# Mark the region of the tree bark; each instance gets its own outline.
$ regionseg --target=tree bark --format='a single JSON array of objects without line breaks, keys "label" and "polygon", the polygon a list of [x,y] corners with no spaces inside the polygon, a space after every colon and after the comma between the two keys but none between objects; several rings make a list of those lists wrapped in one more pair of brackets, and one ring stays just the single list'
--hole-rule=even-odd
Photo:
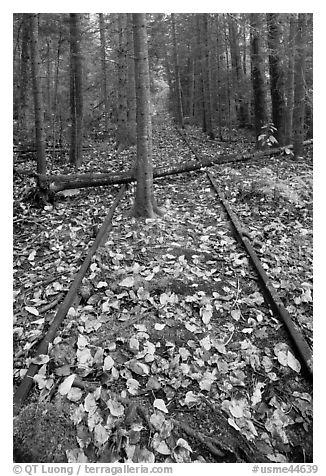
[{"label": "tree bark", "polygon": [[[51,176],[45,175],[39,176],[42,183],[49,188],[52,192],[56,192],[68,189],[85,188],[90,187],[107,186],[117,184],[124,184],[133,182],[136,180],[133,169],[117,175],[107,172],[99,173],[60,175],[55,175]],[[196,156],[196,160],[170,167],[158,168],[153,169],[153,178],[156,178],[199,170],[204,167],[208,167],[230,163],[258,159],[265,156],[271,156],[276,154],[282,152],[283,148],[278,147],[241,155],[234,154],[212,157],[214,158],[200,158],[192,148],[191,149]],[[304,141],[304,145],[311,145],[313,140]],[[293,145],[288,145],[287,148],[292,149]]]},{"label": "tree bark", "polygon": [[295,65],[295,78],[294,101],[293,128],[293,143],[294,155],[297,157],[302,156],[303,151],[304,131],[305,105],[305,70],[306,48],[306,34],[307,18],[305,13],[299,13],[298,18],[297,27]]},{"label": "tree bark", "polygon": [[127,49],[126,40],[127,18],[127,13],[117,13],[118,29],[118,112],[118,120],[117,139],[119,150],[122,150],[130,145],[128,135],[127,94]]},{"label": "tree bark", "polygon": [[292,140],[293,114],[294,98],[294,69],[295,43],[296,23],[295,18],[295,14],[290,14],[289,23],[289,30],[287,54],[288,60],[288,64],[286,78],[286,111],[285,134],[285,139],[286,143],[290,143]]},{"label": "tree bark", "polygon": [[154,198],[153,183],[152,148],[152,129],[150,109],[150,83],[148,53],[146,19],[146,15],[142,13],[133,13],[133,20],[135,66],[136,102],[137,134],[137,150],[136,173],[137,183],[134,202],[132,210],[132,215],[136,217],[145,217],[152,218],[161,213]]},{"label": "tree bark", "polygon": [[83,105],[82,82],[82,68],[81,45],[80,22],[80,15],[72,12],[70,15],[70,52],[71,56],[70,77],[70,96],[71,118],[71,132],[70,155],[70,162],[77,168],[81,165],[82,157],[83,120]]},{"label": "tree bark", "polygon": [[19,87],[20,91],[19,98],[19,105],[18,109],[19,113],[18,119],[19,123],[19,138],[21,143],[23,144],[27,141],[28,129],[27,115],[28,109],[28,98],[27,94],[29,81],[28,68],[29,54],[30,34],[29,19],[28,14],[23,13],[22,40],[20,63],[20,76]]},{"label": "tree bark", "polygon": [[251,37],[251,66],[252,82],[254,105],[256,139],[258,144],[258,138],[261,133],[261,129],[267,122],[266,99],[266,93],[264,79],[264,58],[262,53],[261,38],[261,13],[250,13]]},{"label": "tree bark", "polygon": [[184,128],[183,115],[183,111],[182,96],[180,76],[179,61],[176,32],[175,17],[174,13],[172,13],[171,16],[172,29],[173,49],[174,62],[175,82],[175,90],[176,98],[175,96],[176,113],[176,117],[177,123],[180,127]]},{"label": "tree bark", "polygon": [[104,20],[103,13],[98,13],[99,19],[100,40],[101,62],[102,84],[102,97],[104,105],[104,118],[105,130],[108,131],[109,127],[109,106],[107,86],[107,82],[106,59],[106,49],[105,26]]},{"label": "tree bark", "polygon": [[133,39],[133,31],[132,14],[128,12],[127,17],[127,104],[128,112],[127,116],[128,120],[128,132],[129,144],[132,145],[136,144],[137,140],[136,135],[136,99],[135,76],[135,64],[134,60]]},{"label": "tree bark", "polygon": [[39,53],[38,38],[38,14],[29,14],[30,24],[30,35],[31,57],[32,74],[35,117],[35,131],[36,141],[37,163],[37,174],[46,174],[45,146],[44,135],[44,114],[42,93],[41,80],[41,62]]},{"label": "tree bark", "polygon": [[238,122],[240,127],[244,127],[248,124],[249,120],[248,113],[248,105],[245,99],[245,95],[243,90],[244,78],[243,70],[241,62],[239,42],[239,37],[238,30],[234,18],[229,15],[228,18],[229,35],[232,67],[235,96],[237,117]]},{"label": "tree bark", "polygon": [[200,14],[201,20],[201,40],[202,58],[201,63],[202,69],[203,91],[204,106],[205,124],[205,131],[210,138],[210,139],[214,139],[214,136],[212,120],[211,88],[211,84],[210,71],[211,71],[210,58],[209,36],[208,29],[208,14]]},{"label": "tree bark", "polygon": [[270,84],[272,104],[272,115],[273,123],[277,130],[276,137],[281,146],[285,144],[285,121],[286,109],[284,93],[284,84],[285,78],[281,60],[280,49],[281,42],[280,31],[280,15],[276,13],[267,13],[268,38],[269,56],[270,78]]}]

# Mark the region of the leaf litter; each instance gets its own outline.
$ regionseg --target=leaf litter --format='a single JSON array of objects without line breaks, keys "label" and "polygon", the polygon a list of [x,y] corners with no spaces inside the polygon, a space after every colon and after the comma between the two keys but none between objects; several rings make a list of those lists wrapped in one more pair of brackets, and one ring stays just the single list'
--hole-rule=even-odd
[{"label": "leaf litter", "polygon": [[[113,229],[106,243],[95,255],[79,294],[47,356],[38,357],[39,372],[34,378],[37,385],[30,401],[68,401],[70,418],[76,430],[78,444],[65,452],[69,462],[163,462],[302,461],[312,455],[312,407],[311,388],[300,375],[300,364],[293,354],[284,330],[266,305],[247,257],[233,235],[231,228],[204,175],[194,172],[187,175],[156,180],[155,195],[166,210],[164,218],[137,221],[127,216],[133,201],[133,185],[113,220]],[[67,289],[92,239],[91,225],[102,220],[115,192],[114,186],[104,194],[89,190],[63,197],[52,209],[35,212],[25,203],[16,203],[22,221],[17,222],[15,246],[25,247],[27,252],[14,255],[15,298],[14,356],[14,379],[17,386],[32,359],[33,353],[54,315],[55,309],[42,314],[38,310]],[[302,197],[297,190],[289,198],[279,195],[279,202],[257,183],[261,166],[254,163],[213,169],[227,190],[234,208],[248,228],[266,269],[285,302],[288,310],[302,327],[307,338],[311,340],[311,230],[308,167],[303,167],[305,188],[299,178],[294,185],[306,189]],[[165,159],[162,147],[158,150],[163,165],[178,161],[178,154],[184,154],[184,144],[167,128],[158,135],[157,144],[165,142],[168,131],[177,144]],[[276,171],[281,181],[288,172],[288,161],[274,158],[265,168]],[[296,166],[291,164],[292,179],[296,174]],[[128,167],[128,157],[120,168]],[[212,153],[208,142],[206,154]],[[32,233],[37,238],[30,244]],[[28,233],[21,226],[27,223]]]}]

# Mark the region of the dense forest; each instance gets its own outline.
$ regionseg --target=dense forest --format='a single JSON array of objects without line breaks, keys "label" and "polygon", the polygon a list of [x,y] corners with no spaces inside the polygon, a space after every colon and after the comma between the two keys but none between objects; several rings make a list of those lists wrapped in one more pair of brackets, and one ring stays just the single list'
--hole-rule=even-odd
[{"label": "dense forest", "polygon": [[165,463],[204,462],[312,462],[312,268],[313,15],[308,13],[52,13],[15,13],[13,17],[14,313],[14,458],[16,462]]}]

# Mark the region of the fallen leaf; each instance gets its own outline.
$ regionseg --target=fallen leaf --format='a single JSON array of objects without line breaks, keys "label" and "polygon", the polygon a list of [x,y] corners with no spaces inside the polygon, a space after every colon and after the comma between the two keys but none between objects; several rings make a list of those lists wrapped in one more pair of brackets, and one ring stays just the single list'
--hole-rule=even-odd
[{"label": "fallen leaf", "polygon": [[106,371],[111,370],[114,365],[114,361],[111,356],[106,356],[108,357],[105,357],[103,365],[103,370]]},{"label": "fallen leaf", "polygon": [[165,402],[161,399],[155,399],[153,405],[154,408],[156,408],[165,413],[168,413],[168,409],[166,407]]},{"label": "fallen leaf", "polygon": [[69,376],[59,385],[58,392],[62,395],[67,395],[71,388],[75,378],[75,374],[73,374]]},{"label": "fallen leaf", "polygon": [[25,306],[25,310],[31,314],[36,315],[34,316],[39,316],[39,313],[37,309],[33,307],[27,306]]},{"label": "fallen leaf", "polygon": [[119,417],[123,416],[125,411],[124,406],[120,403],[114,400],[111,399],[107,401],[107,407],[110,411],[111,415],[115,417]]},{"label": "fallen leaf", "polygon": [[124,287],[133,287],[134,285],[134,277],[130,276],[129,276],[119,283],[119,286]]},{"label": "fallen leaf", "polygon": [[31,359],[32,364],[41,365],[48,363],[50,359],[49,355],[45,354],[41,354]]},{"label": "fallen leaf", "polygon": [[82,398],[83,392],[80,388],[74,387],[72,387],[68,393],[67,395],[67,399],[73,402],[77,402],[78,401]]}]

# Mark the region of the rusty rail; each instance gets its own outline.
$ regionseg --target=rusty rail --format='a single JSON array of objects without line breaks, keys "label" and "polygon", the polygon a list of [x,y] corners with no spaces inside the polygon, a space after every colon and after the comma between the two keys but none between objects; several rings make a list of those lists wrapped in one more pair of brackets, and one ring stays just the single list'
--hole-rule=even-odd
[{"label": "rusty rail", "polygon": [[[123,185],[113,203],[84,261],[74,279],[64,299],[59,308],[51,325],[37,350],[36,356],[38,355],[47,354],[49,345],[53,340],[68,311],[72,304],[77,293],[83,278],[85,275],[91,262],[92,258],[99,246],[101,246],[106,235],[112,229],[112,218],[115,210],[123,196],[126,190],[126,185]],[[14,406],[14,415],[16,415],[29,392],[33,384],[33,378],[39,369],[39,365],[32,363],[29,367],[22,381],[16,391],[13,398]]]}]

